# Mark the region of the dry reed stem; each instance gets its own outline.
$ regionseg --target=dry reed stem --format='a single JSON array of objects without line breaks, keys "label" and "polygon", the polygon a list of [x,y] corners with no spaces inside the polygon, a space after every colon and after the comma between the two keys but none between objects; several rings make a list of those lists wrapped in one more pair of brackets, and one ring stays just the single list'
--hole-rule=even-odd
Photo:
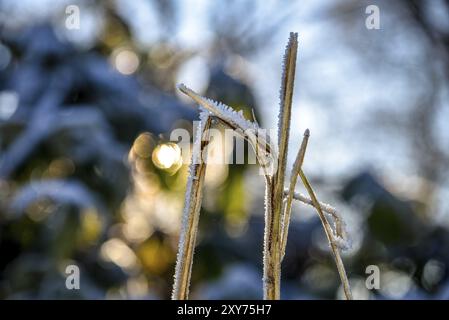
[{"label": "dry reed stem", "polygon": [[303,171],[299,170],[299,175],[312,200],[313,204],[316,209],[322,224],[332,251],[335,261],[340,278],[343,285],[344,293],[347,300],[352,300],[352,295],[345,269],[340,255],[338,246],[334,240],[332,228],[326,218],[321,208],[321,206],[310,184]]},{"label": "dry reed stem", "polygon": [[290,37],[285,52],[280,98],[280,108],[278,128],[278,149],[277,168],[271,180],[271,183],[267,182],[266,191],[266,219],[264,241],[264,299],[271,300],[280,300],[281,263],[281,253],[282,215],[284,184],[287,160],[289,136],[291,116],[292,101],[296,64],[297,48],[298,44],[297,39],[297,33],[290,33]]},{"label": "dry reed stem", "polygon": [[[298,192],[294,192],[293,197],[296,200],[310,206],[314,206],[312,199]],[[321,202],[320,201],[320,206],[323,211],[335,217],[337,216],[337,211],[335,208],[328,204]],[[289,189],[285,189],[284,192],[284,196],[287,197],[289,192]]]},{"label": "dry reed stem", "polygon": [[[336,227],[336,235],[340,237],[345,241],[347,237],[344,231],[343,224],[344,224],[342,219],[335,208],[328,204],[327,203],[319,202],[321,210],[325,212],[331,216],[334,220]],[[315,207],[315,206],[311,198],[304,195],[298,192],[293,192],[293,199],[303,203],[310,206]],[[284,189],[284,196],[287,197],[290,191],[288,189]]]},{"label": "dry reed stem", "polygon": [[291,216],[292,203],[294,195],[294,192],[297,181],[298,174],[302,167],[309,137],[310,133],[309,128],[304,132],[304,136],[299,150],[292,169],[290,177],[290,183],[287,196],[284,205],[283,215],[281,245],[281,260],[285,256],[285,252],[286,248],[288,233]]},{"label": "dry reed stem", "polygon": [[[191,162],[191,168],[188,179],[191,179],[188,185],[188,189],[185,194],[185,203],[182,223],[182,227],[180,235],[177,259],[172,296],[172,300],[184,300],[188,299],[193,257],[198,229],[198,225],[202,200],[202,192],[206,168],[206,164],[203,160],[203,153],[207,153],[207,146],[209,138],[209,129],[211,125],[211,117],[207,117],[207,119],[203,126],[200,139],[194,142]],[[199,161],[196,161],[197,152],[199,152]],[[200,146],[194,144],[198,142]],[[196,147],[200,150],[195,150]]]}]

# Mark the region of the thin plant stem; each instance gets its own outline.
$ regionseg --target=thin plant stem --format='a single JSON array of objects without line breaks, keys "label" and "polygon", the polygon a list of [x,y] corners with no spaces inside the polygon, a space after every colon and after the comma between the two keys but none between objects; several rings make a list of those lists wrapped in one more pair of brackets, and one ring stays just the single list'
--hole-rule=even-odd
[{"label": "thin plant stem", "polygon": [[200,132],[201,138],[194,141],[189,178],[185,195],[185,202],[177,258],[172,296],[172,300],[184,300],[188,299],[191,274],[193,257],[198,229],[198,225],[202,200],[202,191],[206,169],[206,165],[202,155],[207,153],[207,146],[209,138],[209,129],[211,125],[211,117],[208,116]]},{"label": "thin plant stem", "polygon": [[[334,219],[336,227],[336,235],[344,239],[348,236],[345,235],[343,226],[344,224],[342,219],[337,211],[337,209],[328,204],[321,202],[319,202],[322,211],[330,215]],[[294,199],[305,204],[310,206],[315,207],[315,206],[311,198],[304,195],[298,192],[294,192],[293,195],[293,199]],[[287,197],[290,191],[291,190],[285,189],[284,192],[284,196]]]},{"label": "thin plant stem", "polygon": [[297,181],[298,174],[302,167],[309,137],[311,132],[307,129],[304,133],[303,139],[292,169],[290,177],[290,183],[287,196],[285,200],[283,214],[282,230],[281,245],[281,260],[285,256],[285,252],[286,248],[288,233],[291,216],[292,203],[294,195],[294,192]]},{"label": "thin plant stem", "polygon": [[287,160],[292,102],[294,83],[296,64],[297,48],[298,44],[297,39],[297,33],[290,33],[290,37],[285,51],[281,88],[279,121],[278,126],[278,149],[277,166],[271,183],[267,181],[266,192],[266,220],[264,238],[264,299],[269,300],[276,300],[280,299],[281,264],[281,255],[280,251],[281,245],[282,219],[282,215],[284,184]]},{"label": "thin plant stem", "polygon": [[346,273],[344,265],[341,258],[338,246],[334,241],[332,228],[326,218],[321,208],[321,206],[307,178],[302,170],[300,170],[299,175],[312,200],[313,204],[316,209],[322,224],[331,248],[335,261],[337,268],[343,287],[345,296],[347,300],[352,300],[352,295],[348,279]]},{"label": "thin plant stem", "polygon": [[[312,199],[298,192],[294,192],[293,195],[293,199],[294,199],[307,205],[314,207],[314,205]],[[331,215],[335,218],[336,218],[340,219],[337,212],[337,209],[328,204],[321,202],[320,201],[320,206],[323,211]],[[289,189],[285,189],[284,192],[284,196],[287,197],[289,193]]]}]

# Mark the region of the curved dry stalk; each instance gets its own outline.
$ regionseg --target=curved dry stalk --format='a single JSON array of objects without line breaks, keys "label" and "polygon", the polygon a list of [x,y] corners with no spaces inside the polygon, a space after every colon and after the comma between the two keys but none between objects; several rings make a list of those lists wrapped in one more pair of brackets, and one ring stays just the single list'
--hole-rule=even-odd
[{"label": "curved dry stalk", "polygon": [[180,235],[177,258],[172,295],[172,300],[184,300],[188,299],[189,289],[191,274],[194,250],[197,235],[200,212],[202,200],[202,192],[206,168],[206,164],[202,157],[203,153],[207,153],[207,148],[209,133],[209,129],[211,125],[211,118],[207,115],[205,119],[200,122],[199,134],[194,142],[191,160],[190,169],[185,197],[185,202],[182,223],[182,227]]},{"label": "curved dry stalk", "polygon": [[[294,192],[293,195],[293,199],[294,199],[303,203],[307,205],[315,207],[313,203],[312,199],[298,192]],[[322,202],[319,202],[321,209],[325,212],[331,215],[335,218],[336,218],[340,219],[339,215],[338,217],[337,209],[336,209],[330,205]],[[287,197],[289,193],[289,189],[285,189],[284,192],[284,196]]]},{"label": "curved dry stalk", "polygon": [[338,272],[342,283],[346,299],[348,300],[352,300],[352,295],[348,279],[346,273],[339,251],[338,244],[334,240],[332,228],[326,218],[321,208],[321,206],[310,184],[303,171],[299,170],[299,175],[303,183],[309,194],[314,206],[317,211],[330,245],[337,267]]},{"label": "curved dry stalk", "polygon": [[[345,230],[345,224],[336,209],[330,205],[319,201],[319,203],[321,210],[329,215],[334,219],[335,227],[335,231],[336,237],[335,241],[339,241],[339,247],[344,249],[350,247],[350,243]],[[313,203],[312,199],[298,192],[293,192],[293,199],[303,203],[310,206],[315,207],[314,203]],[[285,188],[284,192],[284,196],[287,197],[291,191]]]},{"label": "curved dry stalk", "polygon": [[290,221],[293,197],[298,175],[303,163],[308,141],[310,134],[309,128],[305,130],[303,139],[292,169],[290,179],[290,183],[287,196],[285,201],[283,213],[282,227],[281,248],[281,260],[285,256],[285,252],[286,248],[288,233]]}]

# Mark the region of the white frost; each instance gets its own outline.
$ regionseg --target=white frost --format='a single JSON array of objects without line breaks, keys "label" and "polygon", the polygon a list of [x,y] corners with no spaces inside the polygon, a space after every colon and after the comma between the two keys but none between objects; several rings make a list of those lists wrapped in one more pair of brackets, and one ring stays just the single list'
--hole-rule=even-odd
[{"label": "white frost", "polygon": [[198,94],[183,84],[180,84],[179,87],[180,90],[188,95],[208,111],[223,120],[230,123],[235,127],[242,129],[243,131],[248,130],[253,130],[257,131],[258,127],[256,123],[250,121],[244,118],[243,113],[241,110],[237,112],[232,108],[224,104],[202,96]]}]

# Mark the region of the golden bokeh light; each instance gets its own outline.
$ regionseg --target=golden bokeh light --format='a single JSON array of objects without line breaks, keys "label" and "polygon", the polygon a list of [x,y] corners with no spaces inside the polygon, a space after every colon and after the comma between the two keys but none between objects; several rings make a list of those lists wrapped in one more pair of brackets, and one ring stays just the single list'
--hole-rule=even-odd
[{"label": "golden bokeh light", "polygon": [[90,245],[95,243],[98,239],[101,234],[103,227],[103,221],[100,216],[98,212],[95,208],[86,208],[81,213],[81,229],[80,227],[81,232],[78,236],[79,243],[82,245]]},{"label": "golden bokeh light", "polygon": [[131,278],[127,281],[126,286],[127,292],[129,297],[134,298],[142,298],[148,294],[148,282],[144,275],[142,275],[135,277]]},{"label": "golden bokeh light", "polygon": [[153,233],[153,229],[147,220],[144,214],[143,215],[141,211],[137,211],[133,214],[126,214],[126,222],[123,224],[122,231],[127,240],[131,242],[135,242],[139,243],[145,240]]},{"label": "golden bokeh light", "polygon": [[150,133],[146,132],[141,134],[136,138],[136,139],[133,144],[132,150],[138,157],[146,159],[146,158],[150,158],[151,154],[151,152],[155,144],[155,143]]},{"label": "golden bokeh light", "polygon": [[48,216],[54,212],[56,208],[52,201],[44,198],[45,199],[39,199],[39,200],[32,203],[26,208],[26,213],[29,218],[35,222],[41,222],[47,218]]},{"label": "golden bokeh light", "polygon": [[121,240],[117,238],[113,238],[104,243],[101,247],[101,255],[104,260],[112,262],[124,269],[130,271],[136,268],[138,260],[132,249],[128,247],[126,243]]},{"label": "golden bokeh light", "polygon": [[60,178],[68,176],[74,173],[75,169],[75,165],[71,159],[67,158],[59,158],[54,160],[50,163],[50,164],[47,171],[47,176],[53,178]]},{"label": "golden bokeh light", "polygon": [[157,146],[154,150],[152,156],[153,163],[160,169],[175,169],[175,173],[179,169],[182,164],[181,150],[177,144],[171,143],[166,143]]},{"label": "golden bokeh light", "polygon": [[138,69],[140,62],[139,58],[135,52],[129,49],[120,48],[113,51],[112,56],[112,63],[115,69],[122,74],[126,75],[130,75],[134,73]]},{"label": "golden bokeh light", "polygon": [[171,265],[175,257],[175,253],[173,251],[171,246],[157,238],[152,238],[148,240],[148,241],[141,245],[137,251],[137,254],[142,262],[142,264],[146,271],[151,274],[161,274],[165,272]]}]

